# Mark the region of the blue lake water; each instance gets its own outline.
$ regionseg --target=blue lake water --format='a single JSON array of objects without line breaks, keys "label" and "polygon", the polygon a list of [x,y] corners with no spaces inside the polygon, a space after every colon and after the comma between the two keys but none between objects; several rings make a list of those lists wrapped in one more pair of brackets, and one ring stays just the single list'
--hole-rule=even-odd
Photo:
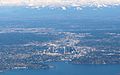
[{"label": "blue lake water", "polygon": [[0,73],[0,75],[120,75],[120,65],[77,65],[64,63],[58,62],[60,63],[51,63],[55,65],[55,68],[44,70],[16,70],[4,72],[5,73]]}]

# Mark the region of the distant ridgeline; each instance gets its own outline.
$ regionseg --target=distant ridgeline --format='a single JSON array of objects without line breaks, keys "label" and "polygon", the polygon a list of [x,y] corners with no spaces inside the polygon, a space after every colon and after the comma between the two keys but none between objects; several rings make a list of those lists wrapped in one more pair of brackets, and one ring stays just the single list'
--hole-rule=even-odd
[{"label": "distant ridgeline", "polygon": [[[37,21],[41,21],[43,22],[47,20],[52,21],[52,23],[56,21],[54,20],[63,20],[71,22],[70,20],[72,20],[76,22],[78,24],[80,24],[75,21],[79,21],[82,24],[83,21],[91,22],[95,21],[94,22],[98,21],[104,23],[108,23],[112,21],[114,25],[118,24],[119,19],[120,7],[120,1],[118,0],[100,0],[0,0],[0,11],[1,9],[0,13],[1,17],[0,18],[0,22],[1,20],[4,26],[4,21],[15,21],[13,20],[21,21],[22,19],[22,23],[24,19],[24,21],[28,21],[32,20],[32,22]],[[10,24],[12,23],[7,22]],[[2,25],[1,23],[0,25]]]},{"label": "distant ridgeline", "polygon": [[64,7],[77,7],[75,8],[79,9],[79,7],[83,7],[87,6],[92,7],[93,6],[98,7],[102,7],[115,6],[119,6],[120,5],[120,1],[118,0],[108,0],[110,1],[106,0],[0,0],[1,7],[2,6],[28,6],[37,8],[42,7],[54,7],[52,8],[56,7],[60,7],[65,10],[66,8]]},{"label": "distant ridgeline", "polygon": [[83,7],[82,10],[75,10],[77,9],[73,7],[69,7],[65,10],[61,9],[62,8],[57,8],[53,9],[49,7],[39,8],[31,8],[24,6],[1,6],[0,9],[1,10],[0,13],[1,17],[0,18],[0,27],[46,27],[63,28],[67,28],[71,27],[73,28],[77,27],[81,29],[102,29],[100,28],[109,29],[119,29],[120,23],[119,18],[120,20],[119,12],[120,14],[120,8],[119,6],[107,7],[95,8],[97,7]]}]

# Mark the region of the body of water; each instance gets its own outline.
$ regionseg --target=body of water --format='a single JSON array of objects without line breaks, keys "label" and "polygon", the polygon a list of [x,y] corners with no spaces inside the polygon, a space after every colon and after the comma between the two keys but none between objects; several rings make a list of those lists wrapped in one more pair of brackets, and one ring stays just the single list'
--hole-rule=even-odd
[{"label": "body of water", "polygon": [[64,63],[58,62],[60,63],[51,63],[56,66],[55,67],[55,68],[44,70],[14,70],[1,73],[0,74],[1,75],[120,75],[120,65],[77,65]]}]

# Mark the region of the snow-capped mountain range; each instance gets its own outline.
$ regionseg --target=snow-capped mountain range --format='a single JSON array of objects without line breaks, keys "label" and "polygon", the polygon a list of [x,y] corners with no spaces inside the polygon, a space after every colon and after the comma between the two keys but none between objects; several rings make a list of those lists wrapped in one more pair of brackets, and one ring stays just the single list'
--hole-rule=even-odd
[{"label": "snow-capped mountain range", "polygon": [[60,7],[64,10],[66,10],[68,6],[69,7],[74,7],[78,9],[81,9],[81,7],[87,7],[85,6],[92,7],[99,7],[97,8],[102,7],[117,6],[119,6],[120,4],[120,0],[0,0],[0,5],[3,6],[27,6],[36,8],[43,7],[49,7],[53,8]]}]

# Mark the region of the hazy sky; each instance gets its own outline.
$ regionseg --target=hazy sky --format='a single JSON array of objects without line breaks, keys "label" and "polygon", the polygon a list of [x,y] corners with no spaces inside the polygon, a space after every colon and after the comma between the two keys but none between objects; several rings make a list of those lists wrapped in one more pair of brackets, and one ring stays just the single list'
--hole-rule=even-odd
[{"label": "hazy sky", "polygon": [[19,7],[19,5],[34,6],[44,7],[45,6],[52,6],[53,7],[58,6],[62,7],[60,6],[71,6],[75,7],[84,6],[93,6],[100,7],[105,6],[103,7],[114,5],[120,5],[120,0],[0,0],[0,5],[6,5],[4,6],[9,5],[18,5]]}]

